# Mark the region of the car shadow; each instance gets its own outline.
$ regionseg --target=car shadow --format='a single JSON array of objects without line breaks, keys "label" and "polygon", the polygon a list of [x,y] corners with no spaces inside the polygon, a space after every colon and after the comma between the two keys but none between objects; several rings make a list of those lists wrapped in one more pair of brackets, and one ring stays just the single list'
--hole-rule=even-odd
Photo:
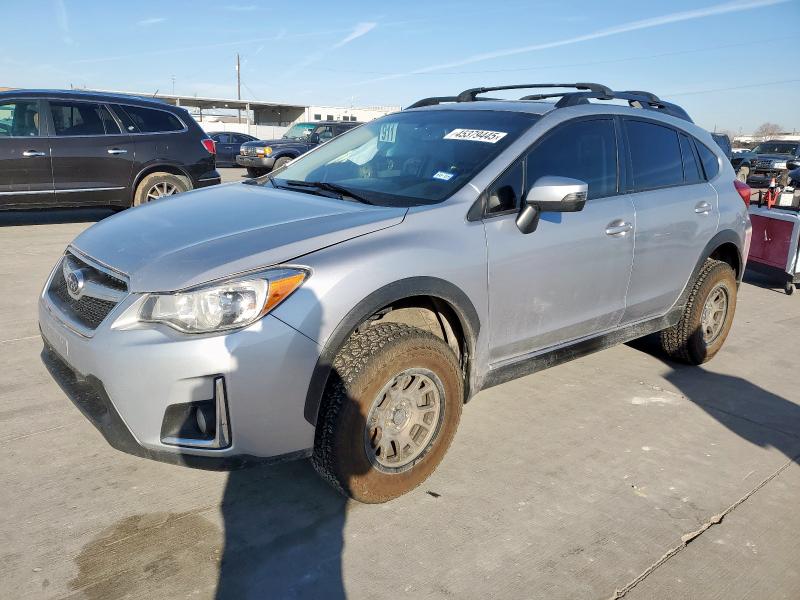
[{"label": "car shadow", "polygon": [[751,270],[746,270],[744,274],[743,282],[764,289],[783,295],[785,295],[784,289],[784,283],[776,278]]},{"label": "car shadow", "polygon": [[[678,389],[682,395],[731,431],[753,444],[763,448],[775,448],[795,462],[800,462],[800,404],[778,395],[742,377],[714,372],[702,366],[691,366],[672,361],[662,351],[655,336],[650,336],[630,343],[629,346],[655,356],[671,369],[663,377]],[[786,360],[786,374],[790,374],[790,363]]]},{"label": "car shadow", "polygon": [[104,207],[85,208],[61,208],[53,209],[0,211],[0,227],[55,224],[80,223],[90,223],[99,221],[116,213],[113,209]]}]

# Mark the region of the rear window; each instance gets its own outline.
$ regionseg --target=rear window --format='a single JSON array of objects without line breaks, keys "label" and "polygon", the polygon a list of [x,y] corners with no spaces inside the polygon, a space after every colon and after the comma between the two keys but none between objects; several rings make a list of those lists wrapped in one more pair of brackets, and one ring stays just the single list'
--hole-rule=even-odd
[{"label": "rear window", "polygon": [[696,145],[707,180],[713,179],[719,173],[719,162],[716,155],[702,143],[697,142]]},{"label": "rear window", "polygon": [[133,106],[122,107],[138,130],[143,133],[172,132],[184,130],[184,125],[176,116],[169,112],[162,110]]},{"label": "rear window", "polygon": [[682,159],[677,131],[649,122],[628,120],[626,125],[633,175],[634,187],[637,191],[679,185],[684,183]]}]

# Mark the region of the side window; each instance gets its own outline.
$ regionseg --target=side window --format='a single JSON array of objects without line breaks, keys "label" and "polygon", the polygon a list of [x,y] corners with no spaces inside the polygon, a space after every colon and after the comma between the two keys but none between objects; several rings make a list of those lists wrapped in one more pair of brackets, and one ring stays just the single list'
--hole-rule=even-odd
[{"label": "side window", "polygon": [[694,151],[692,142],[686,134],[679,134],[680,142],[680,146],[683,164],[684,178],[685,183],[689,184],[698,183],[704,179]]},{"label": "side window", "polygon": [[548,175],[568,177],[582,180],[588,184],[588,198],[592,199],[616,194],[617,188],[617,160],[616,139],[613,121],[609,119],[597,119],[568,123],[558,127],[550,133],[528,154],[526,168],[526,193],[540,177]]},{"label": "side window", "polygon": [[625,124],[629,145],[634,187],[636,191],[652,189],[683,184],[684,180],[681,154],[677,132],[670,128],[648,122],[630,120],[626,120]]},{"label": "side window", "polygon": [[485,210],[487,214],[495,214],[517,209],[520,205],[523,188],[523,162],[520,160],[497,179],[487,191],[486,209]]},{"label": "side window", "polygon": [[37,100],[19,100],[0,104],[0,138],[5,137],[23,137],[38,136],[40,132],[39,104]]},{"label": "side window", "polygon": [[218,141],[217,142],[222,144],[233,143],[232,140],[233,135],[232,137],[230,134],[222,133],[224,134],[219,134],[216,136],[218,139],[214,141]]},{"label": "side window", "polygon": [[96,103],[61,101],[51,100],[49,103],[56,136],[84,136],[114,134],[120,133],[119,128],[106,107]]},{"label": "side window", "polygon": [[253,139],[246,135],[240,134],[235,134],[231,136],[233,139],[231,143],[237,143],[242,144],[252,140],[250,139]]},{"label": "side window", "polygon": [[125,105],[124,109],[139,131],[143,133],[170,132],[180,131],[184,129],[183,123],[174,115],[168,111]]},{"label": "side window", "polygon": [[128,133],[134,133],[138,131],[136,126],[131,118],[120,105],[110,105],[113,112],[117,117],[122,124],[124,130]]},{"label": "side window", "polygon": [[697,141],[696,145],[705,174],[707,180],[713,179],[719,173],[719,162],[716,155],[703,144]]},{"label": "side window", "polygon": [[328,140],[334,137],[333,128],[330,126],[320,126],[315,131],[319,136],[320,141]]}]

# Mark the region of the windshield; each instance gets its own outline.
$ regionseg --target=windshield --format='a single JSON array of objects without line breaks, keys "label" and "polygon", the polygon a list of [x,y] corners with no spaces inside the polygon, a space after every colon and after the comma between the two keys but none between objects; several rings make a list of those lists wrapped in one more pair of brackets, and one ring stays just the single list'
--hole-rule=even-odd
[{"label": "windshield", "polygon": [[755,153],[766,154],[784,154],[797,155],[798,143],[774,142],[767,142],[760,144],[751,151]]},{"label": "windshield", "polygon": [[374,204],[408,206],[441,202],[465,184],[540,118],[533,114],[504,111],[457,110],[403,111],[363,125],[324,144],[314,151],[299,158],[284,168],[274,172],[271,181],[276,186],[296,189],[296,182],[323,182],[335,184]]},{"label": "windshield", "polygon": [[307,137],[315,127],[313,123],[299,123],[292,126],[282,137],[282,139],[303,139]]}]

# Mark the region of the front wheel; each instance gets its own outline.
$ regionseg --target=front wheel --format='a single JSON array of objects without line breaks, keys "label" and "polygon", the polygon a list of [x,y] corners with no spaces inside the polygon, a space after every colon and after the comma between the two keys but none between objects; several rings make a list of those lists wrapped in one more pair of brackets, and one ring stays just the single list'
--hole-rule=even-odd
[{"label": "front wheel", "polygon": [[312,463],[320,475],[346,496],[365,503],[386,502],[415,488],[435,470],[446,452],[458,426],[463,402],[462,373],[455,355],[446,343],[428,332],[402,324],[387,323],[372,326],[351,336],[335,358],[318,417]]},{"label": "front wheel", "polygon": [[257,168],[251,167],[247,167],[246,170],[248,176],[254,178],[258,177],[266,173],[267,171],[268,170]]},{"label": "front wheel", "polygon": [[692,287],[689,298],[679,321],[676,325],[661,332],[660,339],[663,350],[673,359],[689,364],[698,365],[708,361],[720,350],[731,328],[736,307],[737,291],[735,274],[731,266],[724,262],[709,258],[704,264]]}]

